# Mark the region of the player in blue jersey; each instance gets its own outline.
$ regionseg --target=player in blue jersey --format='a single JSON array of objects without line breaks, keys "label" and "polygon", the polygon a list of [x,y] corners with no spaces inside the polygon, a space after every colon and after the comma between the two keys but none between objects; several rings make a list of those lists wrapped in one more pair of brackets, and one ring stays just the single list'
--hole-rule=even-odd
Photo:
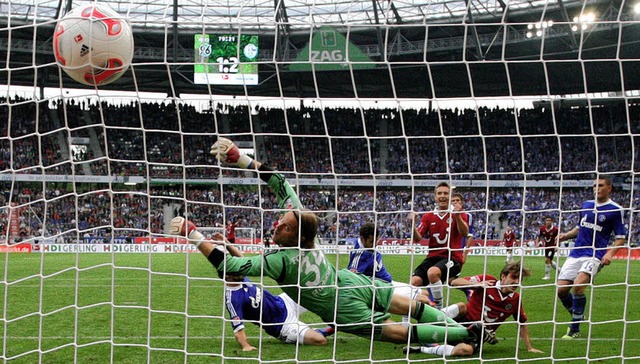
[{"label": "player in blue jersey", "polygon": [[[225,285],[225,304],[236,341],[241,345],[243,351],[257,350],[249,342],[245,331],[244,320],[250,321],[255,324],[261,326],[267,334],[285,343],[291,344],[300,343],[306,345],[326,345],[328,340],[324,337],[334,333],[333,328],[329,327],[316,330],[312,329],[306,324],[298,320],[299,315],[308,311],[295,303],[287,294],[283,293],[277,296],[265,289],[256,286],[245,276],[227,274]],[[234,245],[226,245],[227,250],[231,255],[240,257],[244,255]],[[213,240],[222,240],[224,236],[220,234],[213,236]]]},{"label": "player in blue jersey", "polygon": [[350,253],[348,268],[351,271],[380,279],[386,282],[392,282],[392,276],[387,270],[382,260],[382,254],[375,249],[377,238],[376,228],[374,223],[366,223],[361,226],[359,233],[360,237],[356,242],[353,249]]},{"label": "player in blue jersey", "polygon": [[[587,285],[591,284],[602,266],[609,265],[614,255],[625,242],[626,238],[626,231],[623,221],[623,208],[611,200],[610,195],[612,184],[610,179],[602,177],[595,181],[594,188],[596,199],[583,202],[581,209],[579,225],[568,232],[558,236],[559,241],[576,238],[574,246],[559,273],[557,285],[557,294],[563,305],[572,315],[572,323],[563,339],[572,339],[580,337],[580,323],[584,318],[586,303],[585,291]],[[616,234],[612,249],[608,249],[609,241],[612,234]]]}]

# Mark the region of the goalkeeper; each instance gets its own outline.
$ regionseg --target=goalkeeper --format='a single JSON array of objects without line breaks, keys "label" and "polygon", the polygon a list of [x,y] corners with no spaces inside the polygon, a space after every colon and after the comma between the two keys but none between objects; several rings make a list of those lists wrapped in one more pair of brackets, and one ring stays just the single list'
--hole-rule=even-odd
[{"label": "goalkeeper", "polygon": [[[482,327],[474,324],[467,329],[430,306],[401,295],[393,294],[393,285],[344,269],[338,271],[325,257],[321,250],[316,249],[318,223],[316,215],[310,212],[302,212],[299,198],[284,177],[271,168],[240,153],[236,145],[230,139],[221,138],[211,147],[211,153],[224,163],[246,169],[256,170],[261,178],[275,192],[280,208],[290,209],[279,222],[272,239],[281,248],[251,257],[234,257],[225,253],[225,249],[207,241],[194,224],[181,217],[174,218],[171,223],[171,233],[187,237],[221,274],[256,276],[266,275],[277,281],[283,291],[305,308],[316,314],[325,322],[335,325],[338,330],[376,340],[400,343],[415,343],[428,344],[438,342],[457,343],[476,340]],[[407,327],[390,319],[390,314],[408,314],[419,322],[429,324]]]}]

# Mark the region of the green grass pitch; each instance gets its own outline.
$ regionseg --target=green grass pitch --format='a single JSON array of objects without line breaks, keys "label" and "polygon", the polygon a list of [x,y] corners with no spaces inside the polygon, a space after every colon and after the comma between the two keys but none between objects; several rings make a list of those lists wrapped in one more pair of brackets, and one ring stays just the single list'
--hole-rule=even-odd
[{"label": "green grass pitch", "polygon": [[[325,362],[363,363],[372,362],[405,363],[407,358],[402,352],[402,345],[376,342],[342,333],[330,338],[328,347],[308,347],[282,344],[252,325],[246,325],[250,341],[261,351],[242,353],[235,341],[229,325],[224,322],[223,292],[222,285],[209,263],[200,254],[30,254],[8,253],[0,254],[2,271],[1,300],[2,323],[0,330],[2,341],[2,360],[11,363],[112,363],[222,363],[236,363],[264,361],[282,363],[298,360],[310,363]],[[527,258],[524,264],[534,272],[521,289],[534,347],[543,350],[544,354],[529,354],[522,343],[517,351],[517,327],[510,318],[498,331],[499,344],[485,347],[482,355],[458,360],[465,362],[515,363],[518,359],[533,363],[567,362],[640,363],[640,310],[635,308],[640,300],[640,261],[616,261],[601,272],[594,287],[589,289],[587,313],[593,322],[581,328],[586,338],[570,341],[558,339],[565,333],[569,316],[561,307],[554,307],[555,287],[552,282],[541,280],[544,268],[542,258]],[[395,279],[408,281],[411,270],[423,257],[386,255],[385,262]],[[503,264],[503,257],[470,257],[461,275],[471,275],[484,272],[497,275]],[[441,358],[413,353],[408,360],[416,362],[442,362]],[[344,255],[330,257],[339,267],[344,267],[349,259]],[[464,300],[461,291],[451,290],[451,302]],[[317,316],[307,312],[301,319],[308,323],[316,322]],[[266,278],[264,283],[273,287],[274,282]],[[278,288],[269,288],[279,294]]]}]

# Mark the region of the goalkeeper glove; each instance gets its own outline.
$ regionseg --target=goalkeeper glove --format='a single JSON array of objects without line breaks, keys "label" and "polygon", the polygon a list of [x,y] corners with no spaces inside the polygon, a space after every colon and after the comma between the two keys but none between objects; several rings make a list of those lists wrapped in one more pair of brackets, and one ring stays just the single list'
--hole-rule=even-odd
[{"label": "goalkeeper glove", "polygon": [[253,159],[246,155],[241,155],[239,150],[237,146],[234,142],[229,139],[223,137],[219,137],[218,141],[214,143],[211,147],[210,153],[216,157],[219,161],[231,165],[236,166],[247,169],[251,167],[253,163]]},{"label": "goalkeeper glove", "polygon": [[170,227],[170,234],[176,236],[187,237],[191,242],[197,246],[205,239],[204,235],[198,231],[196,225],[192,222],[187,220],[183,217],[176,217],[171,220]]}]

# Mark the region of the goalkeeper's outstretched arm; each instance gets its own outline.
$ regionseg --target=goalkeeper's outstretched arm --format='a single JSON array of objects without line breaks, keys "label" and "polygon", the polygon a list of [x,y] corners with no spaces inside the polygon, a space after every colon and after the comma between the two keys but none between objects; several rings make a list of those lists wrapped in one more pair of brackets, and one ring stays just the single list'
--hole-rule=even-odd
[{"label": "goalkeeper's outstretched arm", "polygon": [[300,202],[298,196],[282,174],[278,173],[271,167],[261,162],[254,160],[247,155],[241,155],[238,148],[233,141],[221,136],[211,147],[210,153],[216,157],[221,162],[228,165],[256,171],[260,179],[267,183],[274,192],[278,200],[278,204],[280,208],[287,208],[300,209],[303,207]]}]

